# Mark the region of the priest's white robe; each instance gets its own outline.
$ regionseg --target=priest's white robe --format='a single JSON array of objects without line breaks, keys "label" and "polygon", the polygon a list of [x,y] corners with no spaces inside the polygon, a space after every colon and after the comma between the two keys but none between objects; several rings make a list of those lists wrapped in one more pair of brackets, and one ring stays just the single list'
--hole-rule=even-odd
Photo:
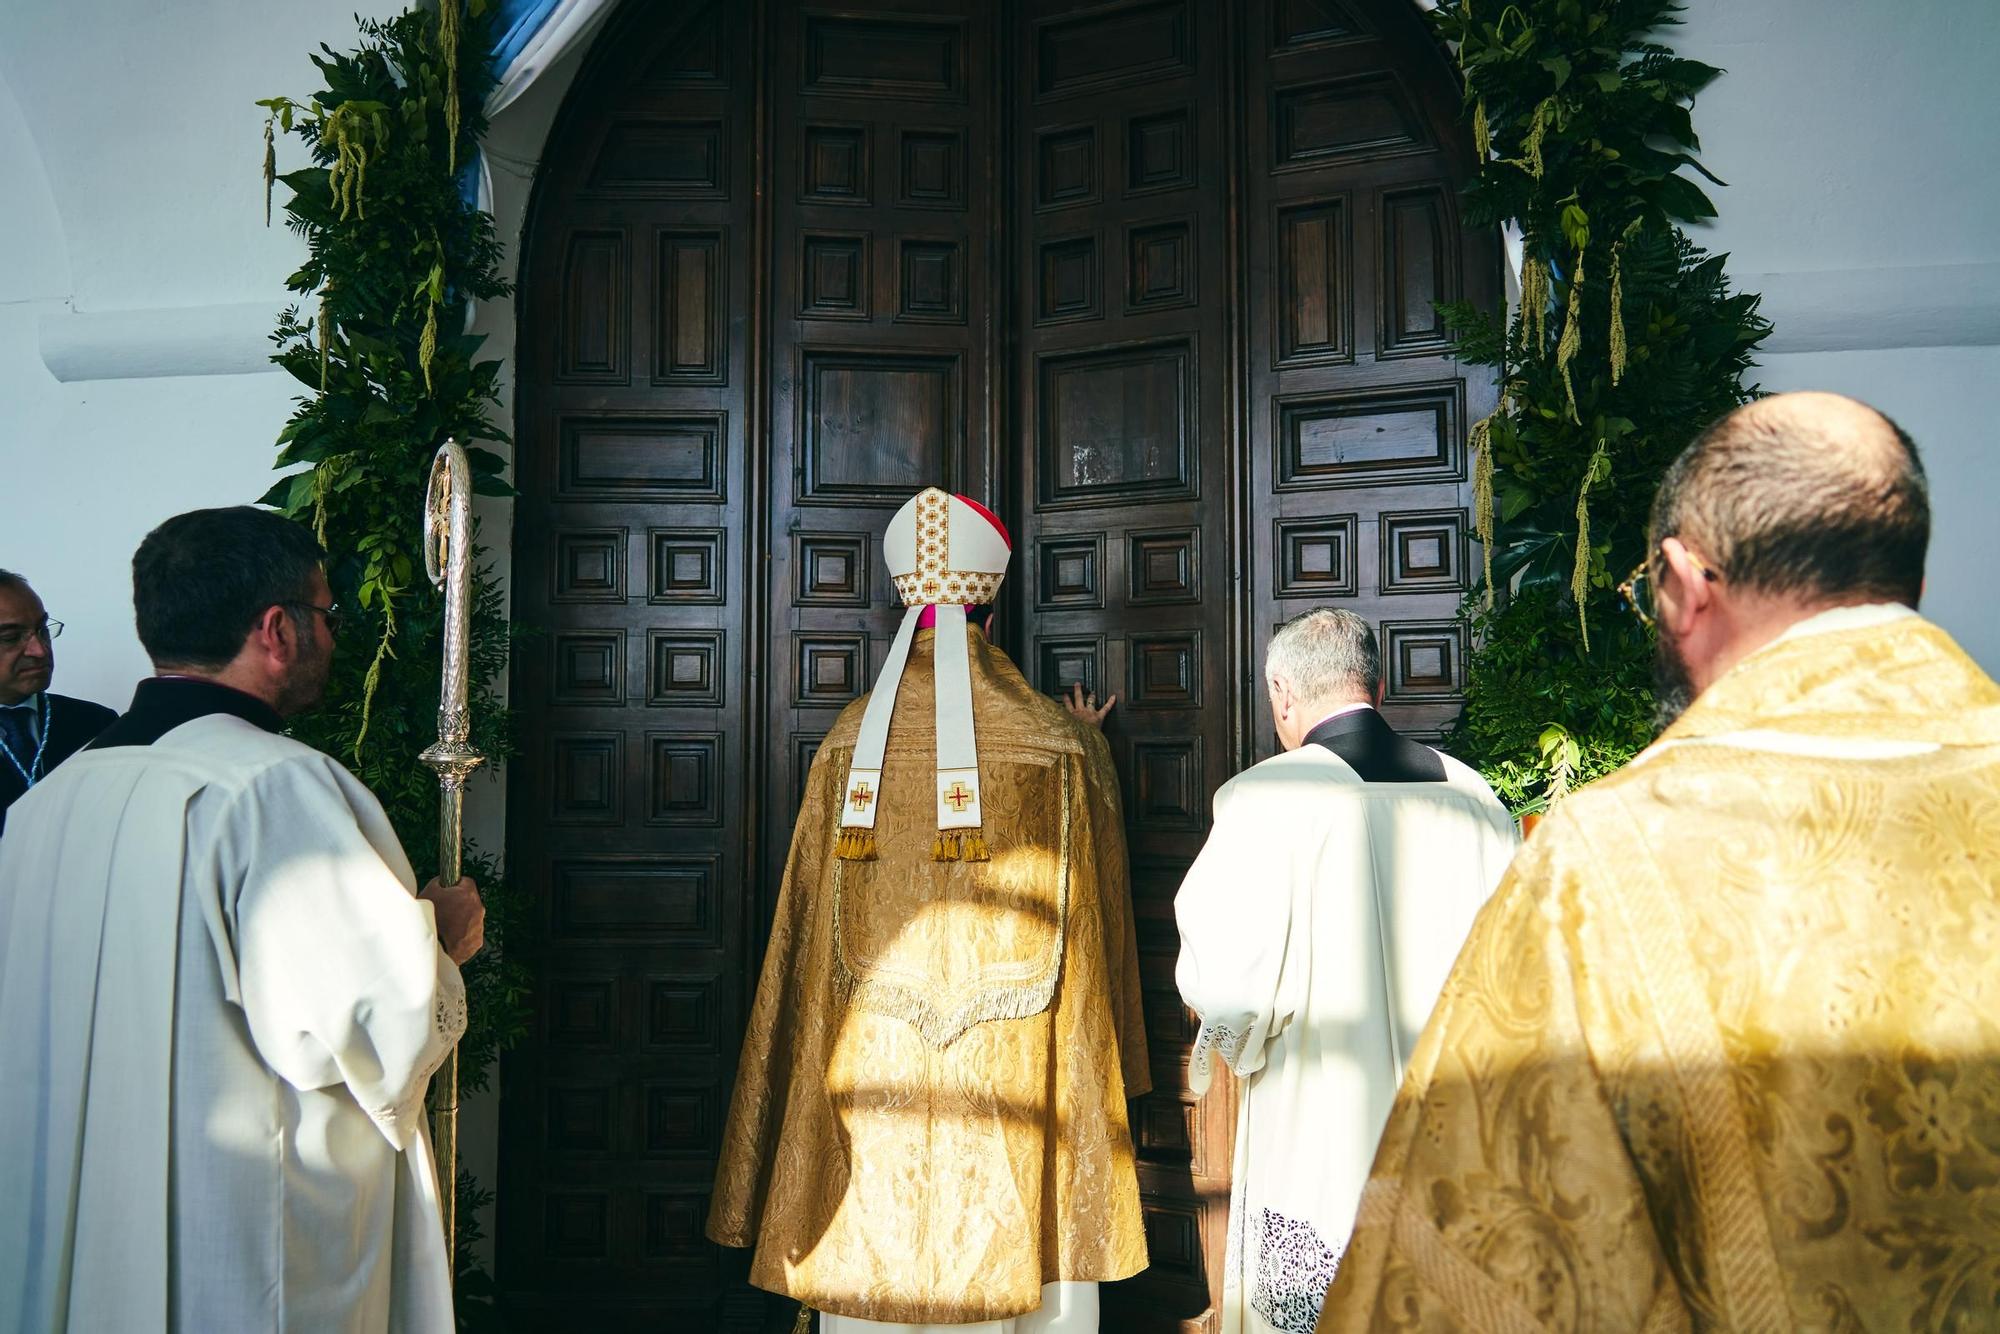
[{"label": "priest's white robe", "polygon": [[1044,1284],[1040,1309],[1011,1319],[961,1324],[918,1324],[874,1321],[823,1312],[820,1317],[820,1334],[1099,1334],[1098,1283],[1060,1281]]},{"label": "priest's white robe", "polygon": [[1512,819],[1478,774],[1446,755],[1444,783],[1368,783],[1324,746],[1307,745],[1247,769],[1217,791],[1212,832],[1175,898],[1182,946],[1176,976],[1181,996],[1202,1020],[1189,1074],[1192,1089],[1205,1093],[1217,1059],[1238,1075],[1231,1209],[1224,1288],[1223,1334],[1310,1334],[1347,1238],[1406,1060],[1480,908],[1506,868],[1518,843]]},{"label": "priest's white robe", "polygon": [[464,1029],[464,991],[381,805],[343,767],[318,751],[229,715],[209,715],[179,726],[153,744],[82,752],[15,805],[0,852],[0,1334],[236,1334],[240,1331],[449,1334],[452,1312],[437,1185],[422,1120],[425,1084]]}]

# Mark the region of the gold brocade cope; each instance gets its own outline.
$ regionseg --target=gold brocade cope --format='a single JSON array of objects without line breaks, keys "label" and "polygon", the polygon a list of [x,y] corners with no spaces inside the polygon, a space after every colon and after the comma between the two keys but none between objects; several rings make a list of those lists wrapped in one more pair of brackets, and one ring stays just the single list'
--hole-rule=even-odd
[{"label": "gold brocade cope", "polygon": [[875,860],[846,862],[835,855],[836,822],[865,700],[851,704],[822,744],[808,779],[724,1134],[708,1234],[722,1244],[754,1247],[751,1282],[824,1311],[883,1322],[962,1323],[1010,1318],[1037,1308],[1046,1282],[1117,1280],[1144,1268],[1145,1249],[1126,1103],[1150,1087],[1116,778],[1104,740],[1027,684],[1004,654],[967,629],[988,861],[935,861],[933,633],[919,633],[898,689],[878,796]]},{"label": "gold brocade cope", "polygon": [[[987,860],[920,863],[834,860],[832,868],[834,964],[839,993],[855,1008],[908,1021],[931,1046],[946,1047],[977,1022],[1030,1017],[1048,1008],[1059,975],[1069,910],[1071,796],[1068,769],[1029,753],[992,754],[994,768],[1020,768],[1022,801],[1010,821],[996,820],[1012,837],[995,836],[1002,854]],[[890,878],[916,879],[913,893],[883,893]],[[1061,794],[1054,806],[1042,800],[1048,774]],[[924,905],[912,918],[897,910],[914,897]],[[896,836],[913,837],[921,832],[890,825]],[[1049,847],[1057,848],[1052,868]]]},{"label": "gold brocade cope", "polygon": [[1320,1331],[1754,1331],[1994,1329],[2000,1263],[2000,689],[1937,627],[1915,618],[1781,639],[1719,679],[1642,759],[1569,798],[1530,839],[1478,921],[1416,1051],[1375,1160],[1352,1242],[1326,1300]]}]

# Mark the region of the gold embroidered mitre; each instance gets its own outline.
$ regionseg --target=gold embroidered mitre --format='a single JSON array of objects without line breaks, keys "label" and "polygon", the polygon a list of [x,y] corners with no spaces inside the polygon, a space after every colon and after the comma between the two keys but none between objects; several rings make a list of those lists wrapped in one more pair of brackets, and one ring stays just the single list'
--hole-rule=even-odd
[{"label": "gold embroidered mitre", "polygon": [[896,591],[907,609],[863,715],[842,801],[837,855],[844,860],[867,860],[875,855],[875,823],[890,723],[899,684],[920,622],[930,609],[936,624],[935,709],[937,834],[932,848],[935,860],[986,860],[969,663],[965,639],[966,607],[991,603],[1001,585],[1011,553],[1010,539],[997,517],[973,500],[927,487],[895,514],[884,535],[885,557]]}]

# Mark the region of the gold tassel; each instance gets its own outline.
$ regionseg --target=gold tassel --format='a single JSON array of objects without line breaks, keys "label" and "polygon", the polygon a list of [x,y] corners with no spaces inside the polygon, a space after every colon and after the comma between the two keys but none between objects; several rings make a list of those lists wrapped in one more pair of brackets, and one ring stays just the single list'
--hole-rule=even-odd
[{"label": "gold tassel", "polygon": [[1483,98],[1475,101],[1471,127],[1475,148],[1479,161],[1483,164],[1491,154],[1492,149],[1489,124]]},{"label": "gold tassel", "polygon": [[1495,592],[1493,585],[1492,554],[1495,523],[1493,488],[1494,478],[1491,438],[1492,422],[1502,409],[1496,406],[1495,411],[1473,425],[1468,432],[1468,447],[1474,458],[1473,493],[1475,529],[1482,547],[1485,588],[1485,605],[1489,610],[1494,606]]},{"label": "gold tassel", "polygon": [[965,836],[964,860],[970,862],[986,862],[990,860],[988,849],[981,831],[975,830]]},{"label": "gold tassel", "polygon": [[1585,274],[1584,254],[1580,249],[1577,254],[1576,267],[1569,298],[1564,327],[1556,351],[1556,363],[1564,383],[1571,421],[1580,424],[1570,369],[1570,365],[1580,349],[1580,315]]},{"label": "gold tassel", "polygon": [[839,859],[853,861],[871,861],[877,858],[877,848],[874,831],[867,828],[841,828],[838,832],[836,844],[836,854]]},{"label": "gold tassel", "polygon": [[277,114],[274,110],[267,119],[264,129],[264,153],[262,170],[265,189],[265,220],[267,228],[271,225],[272,215],[273,192],[277,177],[274,141],[274,122]]},{"label": "gold tassel", "polygon": [[801,1303],[793,1328],[793,1334],[808,1334],[812,1310],[808,1305]]},{"label": "gold tassel", "polygon": [[439,38],[440,52],[446,73],[446,88],[444,113],[448,142],[448,157],[451,173],[456,173],[456,156],[460,134],[459,53],[461,26],[458,0],[439,0]]}]

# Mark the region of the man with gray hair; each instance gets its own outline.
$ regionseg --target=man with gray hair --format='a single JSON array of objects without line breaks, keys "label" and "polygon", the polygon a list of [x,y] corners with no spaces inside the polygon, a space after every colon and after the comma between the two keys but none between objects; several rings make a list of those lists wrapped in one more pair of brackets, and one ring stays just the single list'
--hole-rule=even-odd
[{"label": "man with gray hair", "polygon": [[1231,1220],[1224,1286],[1223,1334],[1304,1334],[1312,1330],[1349,1233],[1373,1153],[1410,1052],[1476,914],[1514,853],[1513,821],[1481,778],[1459,762],[1396,734],[1378,711],[1383,695],[1380,651],[1369,623],[1351,611],[1320,609],[1282,626],[1267,649],[1264,682],[1283,751],[1230,780],[1215,796],[1213,830],[1175,899],[1182,944],[1176,978],[1183,998],[1202,1020],[1190,1069],[1190,1087],[1205,1092],[1217,1060],[1238,1075]]},{"label": "man with gray hair", "polygon": [[62,622],[50,619],[42,602],[24,576],[0,568],[0,831],[4,831],[8,809],[60,764],[95,738],[117,715],[111,710],[93,702],[56,694],[49,689],[54,674],[54,640],[62,633]]}]

